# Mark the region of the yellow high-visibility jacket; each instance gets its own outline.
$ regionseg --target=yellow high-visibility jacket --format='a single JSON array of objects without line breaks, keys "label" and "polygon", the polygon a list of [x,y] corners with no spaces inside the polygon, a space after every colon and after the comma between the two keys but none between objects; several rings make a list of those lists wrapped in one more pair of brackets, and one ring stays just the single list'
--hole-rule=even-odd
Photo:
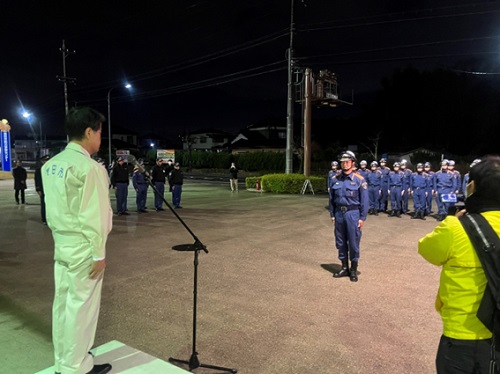
[{"label": "yellow high-visibility jacket", "polygon": [[[443,335],[451,338],[465,340],[481,340],[491,338],[492,334],[477,318],[476,314],[482,299],[487,282],[481,263],[471,242],[462,225],[456,217],[449,216],[432,232],[419,240],[418,251],[428,262],[438,266],[442,266],[439,288],[435,304],[436,310],[440,313],[443,323]],[[500,234],[500,211],[490,211],[482,214],[498,234]]]}]

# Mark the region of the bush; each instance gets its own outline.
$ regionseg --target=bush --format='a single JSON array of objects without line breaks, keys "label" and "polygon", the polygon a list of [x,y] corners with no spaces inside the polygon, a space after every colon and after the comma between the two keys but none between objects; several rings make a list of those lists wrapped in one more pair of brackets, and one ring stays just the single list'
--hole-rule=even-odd
[{"label": "bush", "polygon": [[267,174],[260,177],[247,177],[245,184],[247,188],[255,188],[257,179],[261,179],[261,187],[263,191],[268,192],[281,193],[296,194],[300,193],[306,179],[309,179],[315,193],[326,191],[326,178],[314,176],[306,177],[301,174]]}]

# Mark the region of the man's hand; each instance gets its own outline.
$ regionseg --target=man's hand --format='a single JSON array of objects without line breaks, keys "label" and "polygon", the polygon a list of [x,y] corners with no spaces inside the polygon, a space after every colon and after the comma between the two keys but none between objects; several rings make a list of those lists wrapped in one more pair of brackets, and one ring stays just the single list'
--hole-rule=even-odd
[{"label": "man's hand", "polygon": [[463,209],[459,211],[455,214],[455,217],[460,218],[462,216],[466,213],[466,209]]},{"label": "man's hand", "polygon": [[91,279],[96,279],[104,270],[106,266],[105,259],[98,261],[94,261],[90,270],[89,275]]},{"label": "man's hand", "polygon": [[336,222],[335,221],[335,217],[331,217],[332,223]]},{"label": "man's hand", "polygon": [[360,230],[361,230],[364,224],[364,221],[363,220],[359,220],[358,222],[358,226]]}]

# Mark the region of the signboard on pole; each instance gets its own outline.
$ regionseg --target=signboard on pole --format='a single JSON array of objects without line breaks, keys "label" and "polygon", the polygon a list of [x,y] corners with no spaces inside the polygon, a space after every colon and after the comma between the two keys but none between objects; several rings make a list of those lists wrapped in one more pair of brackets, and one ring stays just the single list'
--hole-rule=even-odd
[{"label": "signboard on pole", "polygon": [[2,163],[2,170],[6,172],[12,171],[11,149],[10,134],[10,130],[11,128],[7,119],[2,119],[0,122],[0,148]]},{"label": "signboard on pole", "polygon": [[157,159],[162,159],[164,163],[168,162],[168,160],[171,160],[173,164],[174,162],[175,164],[175,149],[166,149],[168,150],[162,149],[158,149],[157,152]]},{"label": "signboard on pole", "polygon": [[8,172],[12,171],[11,149],[10,136],[10,132],[6,131],[1,131],[0,134],[1,134],[0,143],[0,147],[2,155],[2,170],[6,172]]},{"label": "signboard on pole", "polygon": [[118,157],[122,157],[128,164],[128,157],[130,153],[130,151],[128,150],[116,150],[116,156]]}]

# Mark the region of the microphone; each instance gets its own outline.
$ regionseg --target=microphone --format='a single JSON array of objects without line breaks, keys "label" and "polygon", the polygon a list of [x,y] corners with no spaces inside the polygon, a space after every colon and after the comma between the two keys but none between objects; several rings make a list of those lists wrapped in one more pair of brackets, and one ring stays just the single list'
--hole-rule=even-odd
[{"label": "microphone", "polygon": [[139,171],[145,175],[149,180],[150,176],[149,172],[145,170],[144,166],[139,163],[134,155],[130,154],[127,157],[127,162],[132,164],[139,169]]}]

